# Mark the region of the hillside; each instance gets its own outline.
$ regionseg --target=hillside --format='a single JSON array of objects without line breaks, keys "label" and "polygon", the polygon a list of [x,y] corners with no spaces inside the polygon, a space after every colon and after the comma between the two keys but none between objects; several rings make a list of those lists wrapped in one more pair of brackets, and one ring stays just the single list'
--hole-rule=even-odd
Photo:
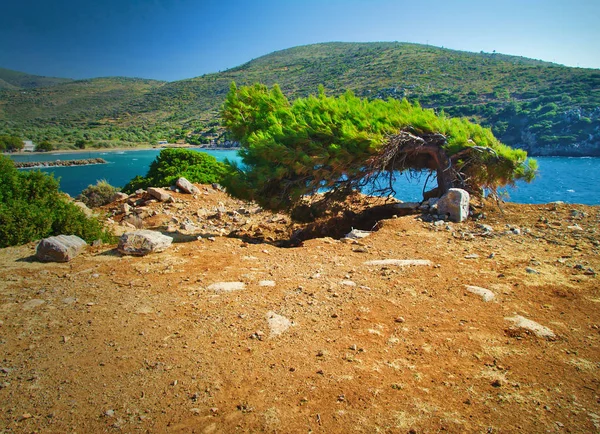
[{"label": "hillside", "polygon": [[[32,139],[73,140],[75,136],[83,136],[92,141],[105,139],[132,141],[185,138],[196,143],[215,137],[218,132],[218,110],[233,79],[239,84],[250,84],[259,81],[269,85],[279,83],[285,93],[293,97],[316,93],[319,84],[323,84],[329,94],[337,95],[347,90],[368,98],[405,98],[456,116],[466,116],[491,128],[504,143],[526,149],[533,155],[600,155],[600,70],[572,68],[531,59],[494,53],[471,53],[409,43],[326,43],[292,48],[272,53],[223,72],[170,83],[148,82],[143,90],[128,92],[126,87],[136,82],[123,84],[121,99],[105,98],[99,82],[97,92],[103,95],[94,101],[95,107],[92,111],[75,95],[77,87],[70,83],[39,90],[29,97],[21,97],[16,90],[4,89],[0,94],[0,131],[21,132]],[[49,122],[66,127],[68,131],[57,131]],[[59,94],[65,104],[54,105]],[[71,98],[75,103],[71,111]]]},{"label": "hillside", "polygon": [[[415,215],[382,220],[372,234],[351,244],[323,235],[294,248],[279,247],[298,229],[285,217],[236,200],[209,186],[199,186],[202,192],[194,197],[173,192],[174,203],[143,202],[140,195],[130,198],[138,206],[129,212],[122,202],[104,208],[114,212],[113,225],[122,232],[132,230],[133,224],[160,231],[176,239],[168,250],[143,257],[121,256],[113,245],[92,246],[69,263],[41,263],[34,260],[35,243],[0,250],[0,327],[3,356],[0,362],[0,400],[6,410],[0,413],[0,432],[146,432],[427,433],[598,432],[600,428],[599,396],[600,290],[597,274],[599,268],[599,207],[562,204],[534,205],[505,204],[503,213],[494,205],[485,208],[485,219],[460,224],[427,222]],[[553,332],[542,337],[513,322],[517,315],[536,322]],[[421,265],[373,264],[371,260],[422,260]],[[470,285],[491,290],[492,301],[467,290]],[[222,282],[234,282],[238,290],[223,290]]]},{"label": "hillside", "polygon": [[29,89],[43,87],[47,87],[70,82],[73,79],[66,78],[48,77],[29,74],[4,68],[0,68],[0,89],[6,88],[9,89]]}]

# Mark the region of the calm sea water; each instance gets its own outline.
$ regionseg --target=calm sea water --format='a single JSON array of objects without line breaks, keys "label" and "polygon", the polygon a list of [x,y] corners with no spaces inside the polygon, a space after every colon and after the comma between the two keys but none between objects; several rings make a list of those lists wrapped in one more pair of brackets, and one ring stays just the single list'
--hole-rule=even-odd
[{"label": "calm sea water", "polygon": [[[535,181],[530,184],[518,183],[517,187],[507,189],[508,201],[520,203],[546,203],[556,201],[594,205],[600,204],[600,158],[538,157],[539,173]],[[54,167],[41,170],[52,173],[60,179],[60,188],[74,197],[90,184],[95,184],[97,180],[104,179],[112,185],[121,187],[136,175],[145,175],[150,164],[159,153],[159,149],[146,150],[108,151],[81,152],[66,154],[47,154],[11,156],[15,161],[45,161],[93,158],[104,158],[109,164],[72,167]],[[418,201],[422,196],[423,185],[426,177],[422,176],[419,180],[411,180],[400,174],[394,184],[397,198],[406,201]],[[237,160],[236,150],[206,151],[221,161],[225,159]]]}]

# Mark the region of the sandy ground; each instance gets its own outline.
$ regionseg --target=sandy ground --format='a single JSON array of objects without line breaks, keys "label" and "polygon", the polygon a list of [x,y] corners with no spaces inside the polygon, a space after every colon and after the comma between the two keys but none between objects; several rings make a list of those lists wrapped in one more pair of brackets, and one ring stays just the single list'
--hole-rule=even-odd
[{"label": "sandy ground", "polygon": [[[415,215],[386,219],[376,226],[378,230],[354,244],[327,237],[307,240],[293,248],[278,247],[300,228],[283,215],[274,215],[232,199],[208,186],[198,196],[174,194],[175,204],[152,203],[138,208],[138,218],[118,213],[118,205],[108,207],[115,228],[125,232],[135,225],[154,228],[176,238],[169,250],[143,257],[121,256],[112,245],[92,247],[69,263],[41,263],[34,260],[35,243],[0,251],[0,432],[179,432],[183,433],[252,432],[391,432],[600,432],[600,283],[600,208],[578,205],[505,205],[503,211],[488,205],[481,220],[457,224],[425,222]],[[549,329],[555,337],[540,337],[506,319],[519,315]],[[385,259],[428,260],[430,265],[370,265],[366,262]],[[470,285],[489,290],[495,297],[489,302],[466,288]],[[218,289],[223,282],[236,282],[237,290]]]}]

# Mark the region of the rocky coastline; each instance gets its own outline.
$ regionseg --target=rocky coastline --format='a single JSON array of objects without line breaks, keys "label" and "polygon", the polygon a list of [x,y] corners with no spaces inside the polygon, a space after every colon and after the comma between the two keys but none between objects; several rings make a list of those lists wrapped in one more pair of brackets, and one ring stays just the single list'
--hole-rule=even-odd
[{"label": "rocky coastline", "polygon": [[14,162],[14,166],[17,168],[33,168],[56,167],[62,167],[79,166],[97,164],[107,164],[106,160],[99,158],[90,158],[88,159],[66,160],[45,161],[25,162]]}]

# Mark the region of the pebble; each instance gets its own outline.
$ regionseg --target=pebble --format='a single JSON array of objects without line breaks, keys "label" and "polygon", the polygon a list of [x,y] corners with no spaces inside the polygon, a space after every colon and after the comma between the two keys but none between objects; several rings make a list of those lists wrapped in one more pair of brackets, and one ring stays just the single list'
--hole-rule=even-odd
[{"label": "pebble", "polygon": [[400,316],[394,319],[396,320],[393,320],[397,323],[404,323],[405,321],[406,320],[402,317]]},{"label": "pebble", "polygon": [[343,286],[355,287],[356,285],[356,283],[354,281],[350,280],[343,280],[338,283]]},{"label": "pebble", "polygon": [[295,324],[287,318],[274,312],[270,311],[266,314],[268,324],[271,332],[271,336],[277,336],[283,333],[289,329],[289,328]]},{"label": "pebble", "polygon": [[33,299],[26,302],[22,305],[23,310],[31,310],[35,308],[44,304],[45,304],[45,301],[40,299]]},{"label": "pebble", "polygon": [[488,289],[476,286],[469,285],[465,285],[465,286],[467,290],[468,291],[481,297],[484,302],[488,302],[494,299],[495,296],[493,292]]},{"label": "pebble", "polygon": [[465,259],[475,259],[479,258],[479,255],[475,254],[470,254],[465,256]]},{"label": "pebble", "polygon": [[269,280],[262,280],[260,281],[259,282],[259,286],[264,287],[272,287],[276,286],[276,285],[275,281]]},{"label": "pebble", "polygon": [[244,290],[245,288],[245,283],[241,282],[217,282],[208,286],[209,291],[210,290],[219,291],[224,291],[228,292],[231,291]]},{"label": "pebble", "polygon": [[540,272],[530,267],[527,267],[525,271],[529,274],[540,274]]},{"label": "pebble", "polygon": [[385,265],[408,266],[427,266],[432,265],[432,262],[428,260],[416,259],[403,259],[405,260],[397,259],[385,259],[383,260],[373,260],[364,262],[364,265],[387,266]]},{"label": "pebble", "polygon": [[512,317],[508,317],[504,320],[510,321],[514,323],[514,327],[518,328],[522,328],[531,332],[535,334],[536,336],[547,339],[552,340],[556,338],[556,336],[554,332],[548,328],[538,323],[528,319],[519,315]]}]

